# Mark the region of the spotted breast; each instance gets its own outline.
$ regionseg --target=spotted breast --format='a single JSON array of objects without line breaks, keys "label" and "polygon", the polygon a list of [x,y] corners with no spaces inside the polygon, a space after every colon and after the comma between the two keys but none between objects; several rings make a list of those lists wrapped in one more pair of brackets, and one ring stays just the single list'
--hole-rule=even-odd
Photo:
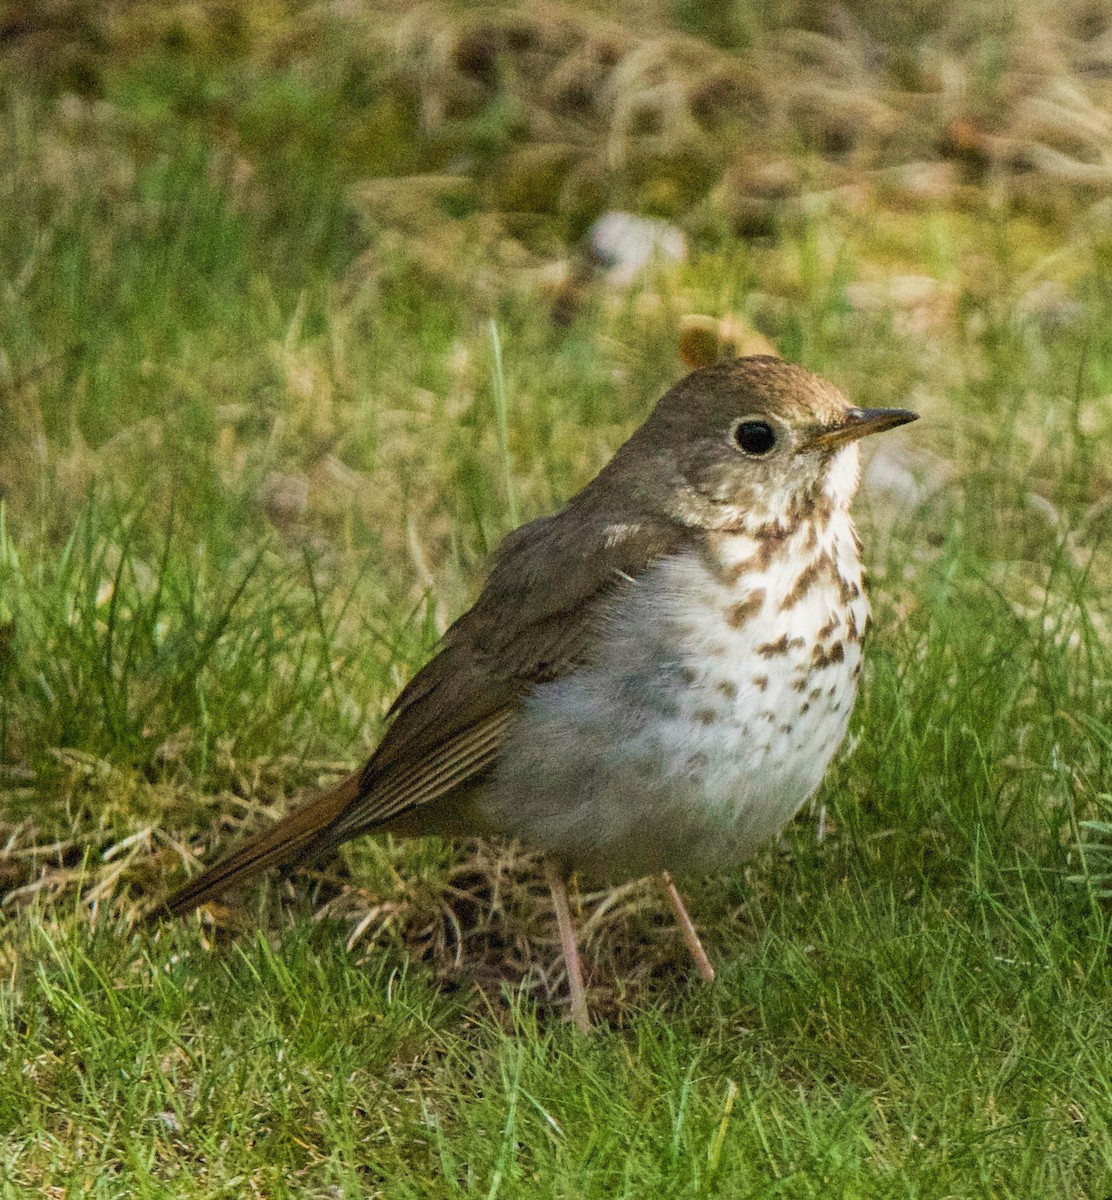
[{"label": "spotted breast", "polygon": [[817,519],[758,529],[711,532],[696,546],[665,560],[625,588],[613,605],[598,658],[589,669],[533,689],[492,783],[488,810],[505,829],[546,848],[569,867],[608,879],[634,877],[659,870],[708,871],[738,862],[779,831],[814,791],[846,733],[861,665],[861,639],[868,617],[857,539],[847,511],[839,507]]}]

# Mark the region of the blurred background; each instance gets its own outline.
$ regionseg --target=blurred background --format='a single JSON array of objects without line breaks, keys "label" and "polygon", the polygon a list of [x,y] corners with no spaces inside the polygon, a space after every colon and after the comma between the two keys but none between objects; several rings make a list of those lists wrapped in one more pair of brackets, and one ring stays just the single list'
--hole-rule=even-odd
[{"label": "blurred background", "polygon": [[[206,1163],[213,1194],[352,1194],[405,1178],[408,1195],[498,1194],[502,1183],[563,1195],[771,1195],[917,1195],[1105,1196],[1112,1188],[1108,897],[1112,885],[1112,4],[1105,1],[626,0],[574,5],[8,0],[0,9],[0,968],[3,979],[0,1174],[55,1196],[118,1177],[131,1195]],[[489,551],[514,524],[557,507],[592,475],[687,367],[740,353],[779,353],[831,378],[856,404],[914,407],[924,419],[869,446],[858,513],[876,613],[850,746],[786,841],[731,878],[687,881],[692,908],[724,970],[717,989],[696,993],[668,915],[646,888],[578,897],[594,1011],[621,1034],[553,1057],[564,993],[549,909],[527,854],[367,838],[291,880],[273,880],[151,940],[136,924],[163,894],[235,841],[371,752],[390,702],[480,586]],[[540,1166],[516,1159],[515,1119]]]}]

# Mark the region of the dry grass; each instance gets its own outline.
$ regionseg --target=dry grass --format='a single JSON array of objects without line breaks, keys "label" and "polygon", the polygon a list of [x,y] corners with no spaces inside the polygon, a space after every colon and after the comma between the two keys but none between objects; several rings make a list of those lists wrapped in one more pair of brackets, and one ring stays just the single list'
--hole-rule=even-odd
[{"label": "dry grass", "polygon": [[[657,3],[598,13],[584,6],[479,10],[449,4],[318,6],[67,4],[18,8],[7,17],[6,58],[12,70],[36,72],[51,87],[96,101],[111,94],[121,72],[140,70],[153,49],[209,71],[222,82],[212,97],[184,88],[176,99],[186,119],[204,119],[238,103],[232,84],[279,71],[305,80],[331,58],[327,89],[342,89],[353,111],[336,138],[333,153],[353,179],[385,154],[373,176],[447,170],[447,187],[469,179],[484,211],[501,212],[515,232],[538,236],[547,215],[566,233],[607,204],[720,221],[742,237],[776,228],[786,202],[807,191],[880,182],[907,203],[962,200],[970,187],[990,186],[1041,218],[1108,195],[1110,81],[1108,15],[1099,4],[905,6],[896,12],[855,3],[826,9],[787,3],[730,31],[690,13],[687,33],[676,30],[676,10]],[[260,179],[247,128],[230,142],[245,204]],[[44,170],[62,184],[81,158],[51,138],[39,143]],[[297,122],[305,115],[277,103],[273,117]]]}]

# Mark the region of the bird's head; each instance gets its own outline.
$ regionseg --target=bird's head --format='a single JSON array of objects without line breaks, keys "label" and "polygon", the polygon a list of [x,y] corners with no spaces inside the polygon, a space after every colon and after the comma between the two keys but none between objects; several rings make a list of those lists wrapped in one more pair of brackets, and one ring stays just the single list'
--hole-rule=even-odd
[{"label": "bird's head", "polygon": [[742,528],[751,531],[812,513],[847,508],[856,490],[859,470],[857,442],[863,437],[915,420],[918,414],[901,408],[863,409],[853,407],[835,387],[801,367],[771,356],[753,356],[720,363],[693,372],[670,390],[614,460],[626,486],[638,494],[638,500],[682,523],[709,529]]}]

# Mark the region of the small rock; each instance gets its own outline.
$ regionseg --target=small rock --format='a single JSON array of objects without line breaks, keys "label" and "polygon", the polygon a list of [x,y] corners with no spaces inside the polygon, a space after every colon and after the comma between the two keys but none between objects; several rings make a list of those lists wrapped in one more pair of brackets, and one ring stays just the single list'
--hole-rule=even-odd
[{"label": "small rock", "polygon": [[685,261],[688,250],[685,236],[679,228],[662,220],[619,211],[610,211],[599,217],[589,229],[587,239],[591,254],[607,268],[609,281],[626,286],[653,263],[679,263]]}]

